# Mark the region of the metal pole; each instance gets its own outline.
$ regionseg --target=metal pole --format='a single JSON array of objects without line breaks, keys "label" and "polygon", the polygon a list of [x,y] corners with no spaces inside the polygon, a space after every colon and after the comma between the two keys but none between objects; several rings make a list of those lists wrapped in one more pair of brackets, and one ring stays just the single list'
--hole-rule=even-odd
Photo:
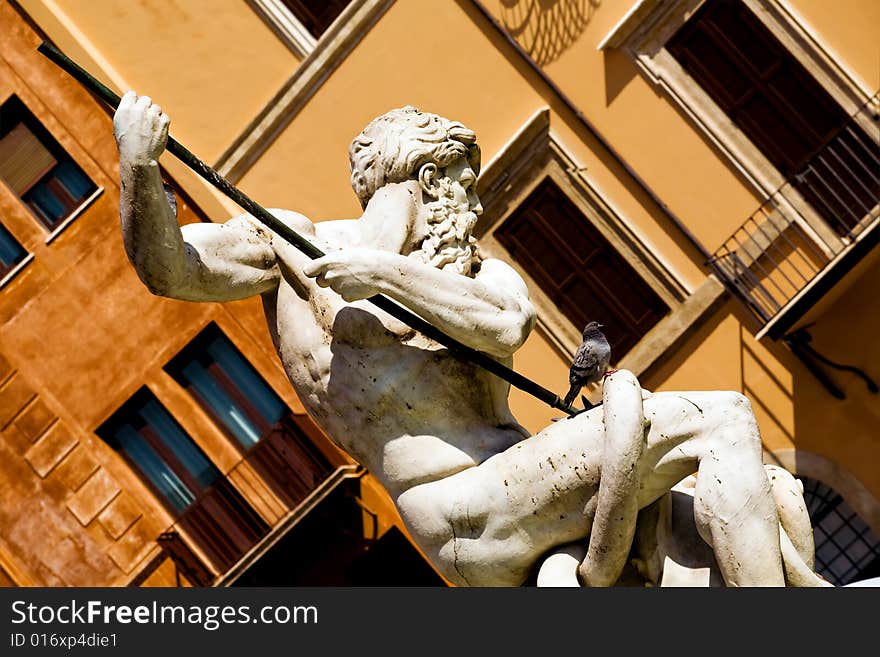
[{"label": "metal pole", "polygon": [[[381,295],[376,295],[367,299],[380,309],[449,349],[456,357],[477,365],[545,403],[570,415],[578,413],[577,409],[564,404],[558,395],[500,363],[488,355],[468,347],[447,335],[423,319],[389,298]],[[251,199],[169,135],[166,149],[190,168],[256,218],[311,259],[317,259],[325,255],[322,251]],[[117,108],[121,100],[119,96],[48,42],[43,42],[38,48],[39,52],[52,61],[113,108]]]}]

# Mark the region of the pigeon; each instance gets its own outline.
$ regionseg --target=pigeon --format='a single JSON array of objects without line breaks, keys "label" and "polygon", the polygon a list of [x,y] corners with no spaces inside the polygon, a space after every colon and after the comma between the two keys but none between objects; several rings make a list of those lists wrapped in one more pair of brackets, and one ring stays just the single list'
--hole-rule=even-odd
[{"label": "pigeon", "polygon": [[611,354],[611,348],[605,336],[601,331],[602,325],[595,321],[590,321],[583,330],[583,341],[577,351],[572,363],[569,374],[570,389],[564,400],[565,406],[570,406],[583,386],[599,381],[607,372]]}]

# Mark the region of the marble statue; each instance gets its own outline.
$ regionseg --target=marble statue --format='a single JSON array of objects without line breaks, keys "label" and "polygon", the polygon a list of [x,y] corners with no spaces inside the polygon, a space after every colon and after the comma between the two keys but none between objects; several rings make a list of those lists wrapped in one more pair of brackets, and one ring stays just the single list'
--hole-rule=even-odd
[{"label": "marble statue", "polygon": [[[509,365],[536,322],[525,281],[506,263],[481,256],[472,230],[482,210],[476,188],[481,156],[474,132],[462,124],[406,106],[374,119],[350,145],[351,183],[364,211],[358,219],[318,222],[286,209],[271,212],[328,254],[314,262],[246,214],[220,224],[191,224],[180,228],[165,195],[157,163],[166,143],[169,119],[149,97],[127,93],[116,112],[113,125],[120,156],[122,230],[126,253],[143,283],[154,294],[190,301],[226,301],[261,295],[270,331],[284,367],[307,412],[332,440],[377,477],[392,498],[411,535],[441,574],[459,586],[518,586],[538,574],[539,583],[602,586],[617,584],[626,570],[635,570],[642,583],[662,583],[664,564],[678,563],[676,548],[699,539],[712,548],[702,558],[717,580],[731,586],[822,585],[812,570],[813,542],[806,510],[792,477],[778,473],[776,485],[764,471],[759,431],[747,398],[735,392],[647,392],[628,371],[615,372],[605,379],[602,406],[556,423],[532,436],[516,421],[508,406],[509,385],[476,366],[452,357],[447,350],[364,300],[381,292],[456,339]],[[673,531],[663,518],[683,506],[672,495],[687,497],[691,526]],[[691,496],[672,489],[696,471]]]}]

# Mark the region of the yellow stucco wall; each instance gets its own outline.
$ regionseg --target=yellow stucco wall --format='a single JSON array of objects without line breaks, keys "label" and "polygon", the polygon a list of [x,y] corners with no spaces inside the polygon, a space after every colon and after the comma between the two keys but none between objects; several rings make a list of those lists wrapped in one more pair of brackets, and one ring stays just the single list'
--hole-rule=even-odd
[{"label": "yellow stucco wall", "polygon": [[22,0],[21,5],[50,35],[62,49],[111,85],[135,89],[139,93],[149,95],[166,110],[173,120],[172,133],[208,163],[213,162],[240,133],[297,67],[299,62],[243,0],[28,0]]},{"label": "yellow stucco wall", "polygon": [[827,50],[828,54],[859,82],[863,83],[866,92],[872,94],[880,90],[880,4],[875,0],[836,0],[832,2],[825,0],[787,0],[794,14]]}]

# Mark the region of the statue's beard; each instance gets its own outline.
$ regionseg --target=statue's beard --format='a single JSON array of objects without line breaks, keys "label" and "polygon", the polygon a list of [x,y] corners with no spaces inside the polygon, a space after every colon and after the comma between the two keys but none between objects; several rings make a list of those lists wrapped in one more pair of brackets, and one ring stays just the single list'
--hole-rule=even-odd
[{"label": "statue's beard", "polygon": [[442,270],[469,276],[481,260],[476,239],[470,234],[477,220],[477,215],[470,211],[460,212],[458,204],[450,195],[444,194],[441,198],[426,205],[430,213],[428,221],[428,231],[419,248],[413,251],[410,256],[424,263]]}]

